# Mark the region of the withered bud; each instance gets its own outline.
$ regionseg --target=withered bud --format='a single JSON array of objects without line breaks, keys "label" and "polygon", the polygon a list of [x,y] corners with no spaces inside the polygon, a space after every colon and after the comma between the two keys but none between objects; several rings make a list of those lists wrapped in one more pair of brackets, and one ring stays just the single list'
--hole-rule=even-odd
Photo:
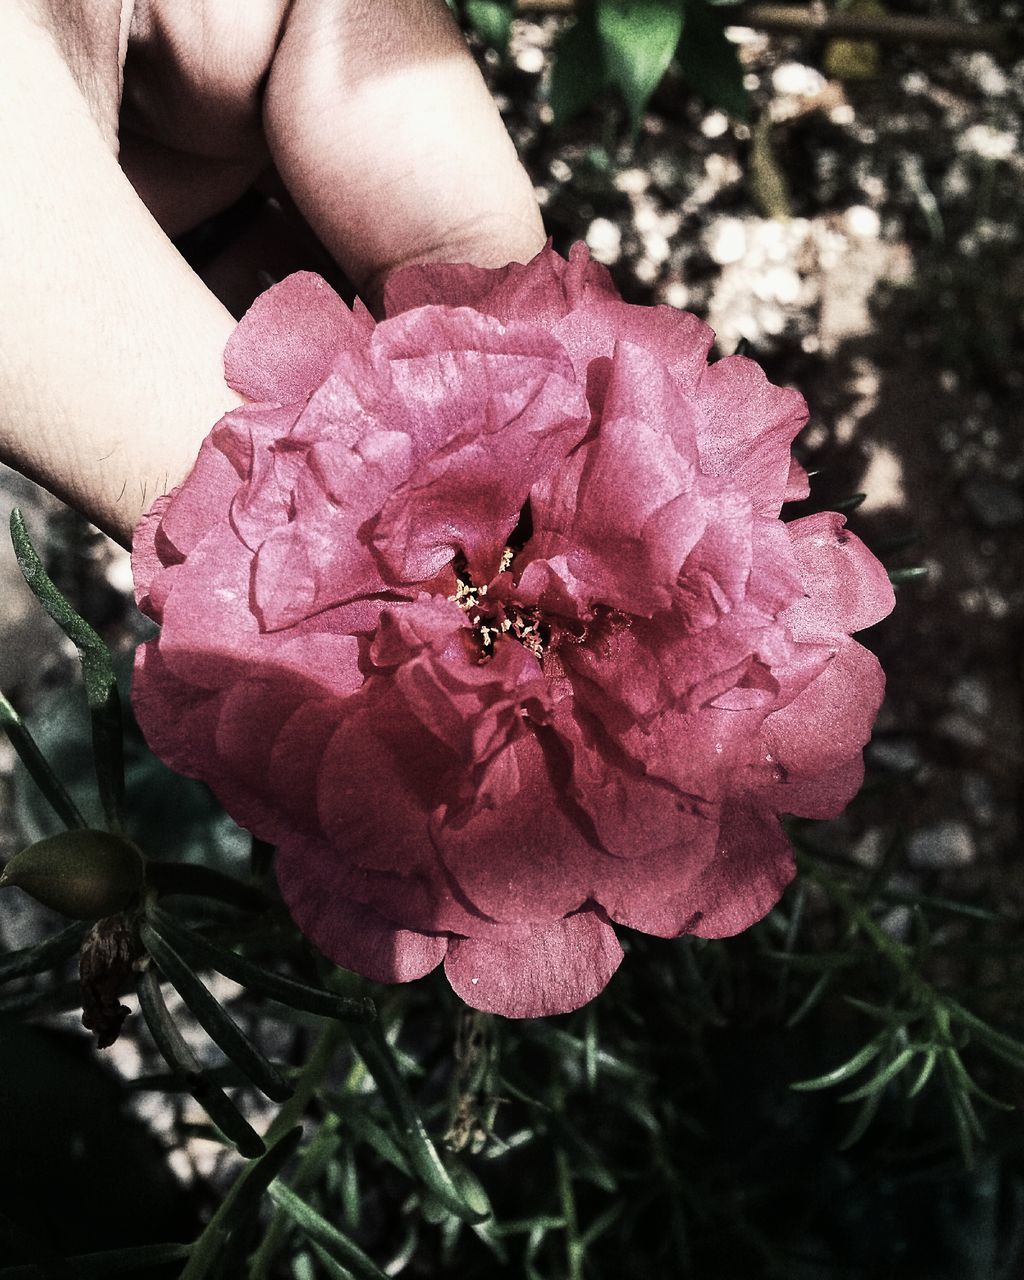
[{"label": "withered bud", "polygon": [[83,1025],[97,1035],[97,1047],[106,1049],[116,1041],[129,1007],[120,1003],[119,997],[132,975],[135,963],[144,954],[134,928],[124,914],[100,919],[88,933],[81,947],[79,965]]}]

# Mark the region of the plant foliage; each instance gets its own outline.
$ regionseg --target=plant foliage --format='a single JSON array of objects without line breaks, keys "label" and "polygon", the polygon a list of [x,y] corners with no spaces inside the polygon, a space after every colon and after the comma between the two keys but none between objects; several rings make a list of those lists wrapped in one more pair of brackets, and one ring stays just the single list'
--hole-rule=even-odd
[{"label": "plant foliage", "polygon": [[[267,878],[265,851],[256,846],[249,876],[149,858],[137,896],[114,920],[135,957],[129,971],[111,970],[117,996],[136,983],[142,1017],[166,1070],[138,1078],[137,1090],[192,1094],[211,1120],[203,1136],[233,1152],[234,1175],[212,1216],[190,1245],[158,1242],[66,1257],[10,1219],[1,1224],[15,1257],[0,1277],[178,1274],[184,1280],[326,1276],[379,1280],[382,1275],[524,1276],[533,1279],[667,1275],[806,1277],[886,1274],[890,1254],[922,1260],[920,1275],[978,1280],[1013,1274],[1021,1259],[1024,1154],[1017,1131],[990,1127],[1020,1094],[1024,1065],[1021,1019],[1012,999],[1023,969],[1011,922],[995,907],[909,890],[898,882],[900,838],[872,871],[837,856],[814,826],[795,827],[800,875],[778,909],[742,938],[718,942],[629,938],[645,962],[625,966],[602,999],[565,1018],[516,1023],[467,1010],[433,979],[369,998],[369,984],[325,965],[293,929]],[[77,922],[33,946],[0,957],[0,1017],[27,1018],[74,1005],[78,990],[60,979],[66,964],[96,934]],[[93,672],[113,670],[105,650],[42,570],[20,522],[13,523],[28,582],[68,633],[81,637]],[[68,828],[79,831],[78,810],[18,716],[6,701],[4,724],[30,778]],[[246,993],[229,1012],[211,990],[219,972]],[[280,1061],[261,1044],[271,1027],[296,1050]],[[112,686],[94,675],[90,704],[109,709]],[[280,1107],[268,1125],[258,1119],[255,1090]],[[93,751],[121,759],[121,743],[93,734]],[[881,1235],[858,1229],[858,1212],[890,1223]],[[210,1038],[211,1052],[197,1050],[192,1019]],[[97,768],[97,788],[110,788],[110,774]],[[187,1012],[170,1011],[172,989]]]}]

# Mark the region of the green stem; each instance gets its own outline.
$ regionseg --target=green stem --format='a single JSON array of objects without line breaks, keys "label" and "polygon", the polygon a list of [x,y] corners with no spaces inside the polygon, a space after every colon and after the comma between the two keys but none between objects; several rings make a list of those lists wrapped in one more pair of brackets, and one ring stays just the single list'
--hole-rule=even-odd
[{"label": "green stem", "polygon": [[582,1280],[583,1247],[579,1232],[574,1193],[572,1187],[572,1177],[567,1154],[563,1146],[558,1145],[555,1152],[557,1183],[562,1212],[565,1223],[567,1280]]},{"label": "green stem", "polygon": [[27,771],[57,815],[68,829],[84,829],[87,823],[53,770],[15,709],[5,696],[0,691],[0,724]]},{"label": "green stem", "polygon": [[[337,1146],[340,1119],[332,1114],[325,1118],[316,1135],[302,1155],[290,1183],[296,1194],[303,1196],[316,1181]],[[270,1280],[274,1261],[279,1252],[292,1221],[283,1209],[276,1208],[259,1247],[252,1257],[247,1280]]]},{"label": "green stem", "polygon": [[845,885],[821,868],[819,864],[805,854],[799,854],[798,861],[801,869],[823,889],[832,900],[838,904],[850,920],[872,943],[880,954],[897,970],[911,992],[929,1009],[933,1009],[939,998],[933,987],[917,972],[910,958],[912,950],[889,936],[871,916],[866,907],[858,901]]},{"label": "green stem", "polygon": [[[311,1097],[320,1083],[329,1066],[340,1041],[341,1029],[335,1024],[329,1024],[324,1030],[295,1085],[295,1091],[289,1101],[283,1105],[264,1135],[264,1143],[269,1148],[299,1122]],[[193,1245],[189,1261],[178,1280],[205,1280],[227,1242],[223,1225],[242,1186],[246,1170],[243,1169],[215,1213]]]},{"label": "green stem", "polygon": [[300,1122],[310,1100],[320,1085],[330,1066],[342,1038],[342,1026],[332,1022],[324,1028],[304,1068],[295,1082],[293,1095],[280,1109],[264,1136],[267,1143],[271,1144]]},{"label": "green stem", "polygon": [[155,860],[147,862],[147,882],[162,895],[176,894],[208,897],[223,901],[249,911],[262,912],[272,905],[270,900],[261,890],[214,869],[203,865]]}]

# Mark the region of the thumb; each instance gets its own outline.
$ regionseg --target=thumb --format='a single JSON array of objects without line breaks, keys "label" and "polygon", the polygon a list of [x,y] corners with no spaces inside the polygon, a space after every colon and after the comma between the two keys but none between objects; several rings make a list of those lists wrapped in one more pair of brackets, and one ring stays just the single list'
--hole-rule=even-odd
[{"label": "thumb", "polygon": [[532,187],[472,58],[443,0],[342,0],[327,6],[316,0],[294,0],[270,73],[264,107],[266,132],[277,167],[308,221],[369,301],[375,300],[388,270],[416,260],[468,261],[488,267],[531,258],[543,247],[544,233]]}]

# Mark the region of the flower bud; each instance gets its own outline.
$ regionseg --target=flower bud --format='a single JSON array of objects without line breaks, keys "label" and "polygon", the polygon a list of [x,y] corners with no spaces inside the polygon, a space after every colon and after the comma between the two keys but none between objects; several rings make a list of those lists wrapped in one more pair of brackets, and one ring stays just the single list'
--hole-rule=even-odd
[{"label": "flower bud", "polygon": [[0,875],[0,888],[13,885],[22,889],[44,905],[72,918],[86,920],[99,919],[123,910],[139,895],[144,879],[143,857],[138,847],[123,837],[99,830],[70,830],[38,841],[13,857]]}]

